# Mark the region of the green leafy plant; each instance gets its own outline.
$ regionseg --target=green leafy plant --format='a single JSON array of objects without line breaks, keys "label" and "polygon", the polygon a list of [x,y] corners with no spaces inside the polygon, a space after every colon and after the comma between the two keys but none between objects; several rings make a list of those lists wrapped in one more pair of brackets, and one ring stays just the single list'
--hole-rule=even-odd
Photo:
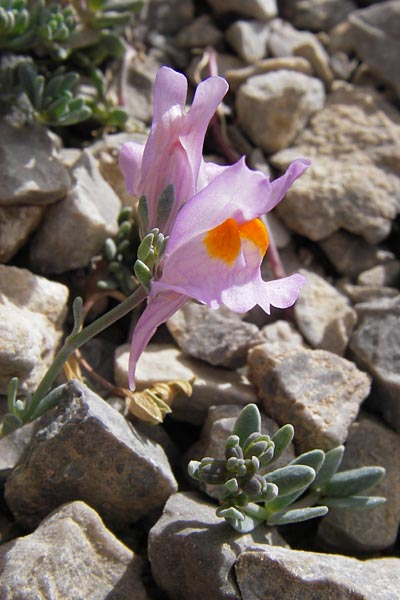
[{"label": "green leafy plant", "polygon": [[4,57],[0,66],[0,101],[3,113],[17,107],[29,123],[36,121],[50,126],[61,127],[75,124],[90,119],[101,126],[122,127],[129,117],[123,108],[116,105],[115,98],[108,93],[108,81],[103,67],[108,59],[122,58],[127,47],[123,34],[124,28],[141,8],[143,3],[133,0],[121,2],[117,0],[93,0],[65,3],[40,0],[0,0],[0,47]]},{"label": "green leafy plant", "polygon": [[293,439],[295,429],[289,424],[279,429],[272,437],[261,433],[261,418],[257,405],[249,404],[241,412],[234,426],[233,434],[227,438],[225,445],[225,459],[221,460],[209,457],[189,462],[188,471],[190,476],[206,484],[222,486],[222,503],[216,510],[217,515],[224,518],[233,528],[242,533],[249,532],[262,523],[269,525],[281,525],[303,521],[326,515],[329,507],[353,509],[371,508],[385,502],[385,498],[374,496],[359,495],[379,482],[386,472],[382,467],[372,466],[337,472],[343,457],[344,447],[340,446],[327,452],[317,449],[301,454],[284,467],[269,471],[271,464],[279,458]]}]

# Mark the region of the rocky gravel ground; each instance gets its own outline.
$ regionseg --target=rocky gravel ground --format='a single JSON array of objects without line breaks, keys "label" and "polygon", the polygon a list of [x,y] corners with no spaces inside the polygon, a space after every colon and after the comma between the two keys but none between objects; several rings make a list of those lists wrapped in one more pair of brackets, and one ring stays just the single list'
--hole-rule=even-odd
[{"label": "rocky gravel ground", "polygon": [[[0,598],[6,600],[139,600],[143,599],[280,600],[397,600],[400,590],[400,219],[400,1],[353,0],[150,0],[130,35],[132,47],[116,79],[136,128],[135,132],[110,133],[82,148],[62,147],[59,137],[40,125],[19,129],[4,119],[0,124],[0,393],[5,395],[10,377],[18,376],[24,392],[34,392],[70,325],[70,299],[81,293],[86,300],[95,291],[96,267],[106,238],[115,235],[119,210],[135,201],[126,191],[117,161],[119,148],[128,140],[144,141],[152,116],[152,93],[156,71],[164,63],[185,73],[193,85],[216,71],[231,84],[217,125],[210,132],[205,146],[210,159],[226,164],[245,153],[249,166],[277,177],[295,157],[310,157],[313,166],[298,180],[268,221],[286,273],[300,271],[308,280],[293,311],[274,310],[270,317],[255,309],[242,316],[189,302],[161,328],[139,362],[136,378],[139,389],[178,379],[192,384],[192,397],[179,396],[164,423],[155,427],[130,416],[123,400],[88,375],[87,384],[70,379],[57,408],[0,440],[0,479],[3,493],[0,508]],[[219,455],[242,405],[255,401],[263,412],[263,431],[271,433],[286,422],[294,425],[296,434],[287,458],[317,447],[326,450],[345,443],[345,469],[371,464],[384,466],[387,474],[372,493],[387,497],[387,503],[368,511],[330,510],[326,517],[300,525],[265,528],[241,536],[215,515],[216,499],[189,481],[185,473],[189,459]],[[89,343],[84,354],[101,377],[127,388],[129,318]],[[265,260],[264,278],[273,277],[270,262]],[[93,310],[105,309],[104,298]]]}]

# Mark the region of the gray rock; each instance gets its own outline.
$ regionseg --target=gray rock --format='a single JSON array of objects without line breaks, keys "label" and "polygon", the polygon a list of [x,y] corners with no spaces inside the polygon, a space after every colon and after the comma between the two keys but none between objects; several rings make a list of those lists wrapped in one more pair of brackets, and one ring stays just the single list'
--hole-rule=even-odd
[{"label": "gray rock", "polygon": [[400,560],[396,558],[382,558],[363,561],[343,556],[299,551],[272,546],[267,546],[264,552],[246,552],[241,554],[235,566],[235,572],[242,600],[364,600],[395,600],[398,596],[400,581]]},{"label": "gray rock", "polygon": [[17,252],[24,244],[30,235],[38,227],[44,211],[44,206],[32,205],[30,206],[0,206],[0,263],[7,263]]},{"label": "gray rock", "polygon": [[328,351],[301,349],[284,354],[270,356],[265,343],[250,350],[248,360],[251,380],[257,385],[267,415],[281,425],[291,423],[295,429],[295,444],[299,453],[316,448],[327,450],[343,443],[346,439],[350,425],[356,418],[360,405],[369,393],[370,385],[368,376],[357,369],[353,363]]},{"label": "gray rock", "polygon": [[162,517],[151,530],[149,536],[148,552],[154,578],[158,586],[172,598],[179,600],[203,600],[205,596],[214,600],[239,600],[241,597],[235,583],[232,568],[241,552],[251,549],[262,551],[268,544],[285,545],[276,529],[260,526],[252,534],[240,535],[223,520],[215,515],[215,505],[207,503],[198,494],[185,492],[172,495],[166,504]]},{"label": "gray rock", "polygon": [[195,19],[185,27],[175,36],[174,41],[175,46],[179,48],[190,48],[210,46],[214,47],[218,45],[223,38],[223,34],[221,30],[215,26],[211,18],[208,14],[204,14]]},{"label": "gray rock", "polygon": [[34,432],[37,428],[39,421],[37,420],[33,423],[27,424],[17,429],[3,438],[0,438],[0,480],[3,484],[11,473],[12,469],[18,464],[25,450],[31,441]]},{"label": "gray rock", "polygon": [[149,29],[164,34],[174,34],[178,32],[185,26],[192,22],[194,17],[194,5],[193,0],[152,0],[152,2],[146,3],[144,8],[146,24]]},{"label": "gray rock", "polygon": [[265,57],[267,53],[267,43],[270,31],[268,24],[262,21],[249,20],[249,21],[237,20],[228,28],[225,35],[228,42],[240,57],[246,62],[250,64]]},{"label": "gray rock", "polygon": [[326,106],[313,117],[308,128],[299,135],[292,147],[271,157],[272,165],[283,170],[295,157],[306,156],[312,160],[312,166],[287,193],[285,199],[278,207],[278,212],[289,228],[315,241],[322,240],[341,228],[363,237],[372,245],[385,238],[390,231],[392,221],[400,209],[400,113],[371,88],[359,88],[343,82],[335,82],[332,87],[333,91],[328,97]]},{"label": "gray rock", "polygon": [[[136,373],[136,385],[138,390],[152,387],[155,383],[179,380],[191,382],[193,391],[190,398],[176,398],[172,406],[172,416],[179,420],[195,424],[203,424],[210,406],[224,404],[235,404],[241,407],[249,403],[257,401],[256,394],[253,386],[249,384],[248,380],[237,372],[210,366],[186,356],[172,345],[152,343],[146,348],[138,362]],[[128,384],[128,369],[129,345],[123,345],[117,349],[114,374],[117,384],[126,388]]]},{"label": "gray rock", "polygon": [[393,253],[375,246],[367,243],[364,239],[344,231],[337,231],[327,238],[320,241],[319,244],[337,271],[352,278],[356,277],[363,271],[372,268],[379,264],[385,263],[394,258]]},{"label": "gray rock", "polygon": [[267,21],[277,16],[278,12],[276,0],[246,0],[245,4],[242,0],[208,0],[208,2],[216,13],[236,12],[241,16]]},{"label": "gray rock", "polygon": [[393,298],[399,295],[399,290],[395,288],[370,286],[364,285],[355,285],[351,284],[346,281],[338,281],[338,287],[344,294],[348,296],[353,304],[355,304],[367,302],[381,298]]},{"label": "gray rock", "polygon": [[336,51],[331,53],[330,60],[330,66],[334,75],[336,79],[341,79],[347,81],[351,80],[352,77],[356,70],[358,66],[358,60],[354,58],[350,58],[345,52],[341,51]]},{"label": "gray rock", "polygon": [[2,174],[0,185],[0,206],[39,204],[45,204],[52,203],[66,195],[70,187],[71,183],[68,172],[57,157],[53,139],[44,127],[37,125],[32,127],[28,126],[15,127],[5,120],[0,120],[0,170]]},{"label": "gray rock", "polygon": [[314,31],[327,31],[345,19],[349,13],[357,8],[356,4],[351,0],[281,0],[280,5],[280,13],[282,17],[292,23],[296,28]]},{"label": "gray rock", "polygon": [[373,301],[356,305],[359,321],[350,341],[350,349],[357,363],[373,376],[377,392],[377,400],[376,405],[389,425],[400,431],[400,355],[398,350],[400,346],[400,294],[393,298],[383,298]]},{"label": "gray rock", "polygon": [[290,145],[298,134],[305,126],[312,115],[323,108],[325,100],[325,95],[323,85],[319,80],[297,72],[282,70],[252,77],[240,87],[236,97],[236,104],[238,124],[255,145],[262,147],[267,153],[276,152]]},{"label": "gray rock", "polygon": [[121,74],[121,92],[125,108],[132,117],[146,123],[150,123],[152,118],[153,110],[153,92],[156,73],[161,65],[156,61],[147,55],[131,52],[129,59],[125,58],[126,65]]},{"label": "gray rock", "polygon": [[70,381],[65,388],[63,399],[56,408],[44,415],[41,428],[36,433],[26,453],[7,481],[5,493],[6,501],[18,522],[29,528],[35,527],[50,511],[67,501],[81,499],[97,510],[108,524],[120,528],[135,521],[152,510],[161,507],[169,496],[176,491],[177,485],[164,452],[160,446],[134,430],[118,412],[83,385],[76,381]]},{"label": "gray rock", "polygon": [[358,285],[365,285],[377,287],[385,287],[400,288],[400,260],[394,260],[384,264],[375,266],[359,274],[357,281]]},{"label": "gray rock", "polygon": [[295,318],[300,331],[312,347],[330,351],[340,355],[344,354],[357,318],[356,311],[351,307],[347,298],[340,293],[324,279],[315,273],[303,269],[299,271],[306,279],[306,283],[301,290],[297,301],[294,307]]},{"label": "gray rock", "polygon": [[305,58],[312,65],[315,75],[321,78],[328,87],[331,83],[333,78],[329,62],[329,57],[323,45],[315,35],[308,31],[299,31],[286,21],[280,19],[276,19],[270,23],[270,34],[268,42],[269,50],[272,56],[277,57],[285,57],[296,56]]},{"label": "gray rock", "polygon": [[54,357],[63,334],[63,326],[67,311],[68,289],[63,285],[33,274],[26,270],[0,264],[0,393],[6,393],[9,381],[13,377],[18,377],[21,392],[33,391],[50,365]]},{"label": "gray rock", "polygon": [[34,267],[44,273],[59,273],[87,266],[92,258],[101,251],[104,242],[107,237],[115,235],[117,231],[117,219],[120,208],[120,203],[117,196],[101,175],[94,159],[89,152],[84,152],[81,159],[76,164],[73,170],[75,185],[66,198],[49,208],[42,223],[33,240],[30,251],[30,258]]},{"label": "gray rock", "polygon": [[241,320],[239,315],[225,309],[212,310],[205,306],[191,302],[187,303],[168,320],[167,325],[169,331],[182,351],[190,356],[200,359],[214,366],[223,366],[229,368],[236,368],[245,364],[248,349],[254,336],[258,333],[258,328],[254,325]]},{"label": "gray rock", "polygon": [[0,597],[6,600],[35,600],[39,598],[55,600],[75,599],[106,600],[147,600],[148,596],[141,580],[142,559],[119,541],[108,531],[95,511],[84,503],[77,501],[64,505],[47,517],[32,534],[10,541],[0,547]]},{"label": "gray rock", "polygon": [[[221,53],[216,54],[217,71],[220,76],[225,77],[225,73],[230,70],[239,69],[245,66],[245,63],[239,58],[231,53]],[[200,56],[195,56],[190,63],[186,71],[189,80],[195,87],[198,83],[198,81],[209,77],[209,67],[204,62]]]},{"label": "gray rock", "polygon": [[400,41],[399,37],[400,23],[400,6],[398,0],[389,0],[352,13],[347,17],[350,24],[350,33],[352,46],[356,53],[380,79],[391,85],[400,98],[400,78],[398,57],[400,53]]},{"label": "gray rock", "polygon": [[278,320],[273,323],[264,326],[252,340],[252,346],[264,344],[264,351],[271,355],[279,354],[283,354],[295,348],[300,348],[305,346],[302,336],[296,331],[293,325],[286,321],[282,320]]},{"label": "gray rock", "polygon": [[328,514],[320,523],[318,533],[321,541],[337,551],[360,553],[380,551],[390,547],[396,542],[400,519],[400,436],[370,416],[364,415],[351,426],[346,444],[346,450],[340,470],[351,469],[368,465],[378,465],[384,467],[386,471],[384,478],[367,493],[376,496],[382,496],[387,499],[387,503],[368,510],[330,509]]}]

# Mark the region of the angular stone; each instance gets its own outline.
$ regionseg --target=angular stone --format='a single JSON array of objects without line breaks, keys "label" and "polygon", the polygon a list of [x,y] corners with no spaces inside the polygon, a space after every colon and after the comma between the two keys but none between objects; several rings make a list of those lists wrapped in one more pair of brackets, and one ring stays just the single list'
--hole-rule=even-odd
[{"label": "angular stone", "polygon": [[39,204],[47,204],[52,203],[66,195],[71,185],[70,178],[66,169],[57,158],[54,141],[45,127],[39,125],[15,127],[3,119],[0,123],[0,171],[2,175],[0,183],[0,206]]},{"label": "angular stone", "polygon": [[254,325],[241,320],[239,315],[225,309],[213,310],[193,302],[188,302],[167,321],[168,329],[182,351],[190,356],[200,359],[214,366],[223,366],[230,369],[245,365],[247,353],[253,337],[257,334],[258,328]]},{"label": "angular stone", "polygon": [[328,54],[324,48],[313,36],[303,42],[296,45],[293,51],[294,55],[304,58],[309,61],[313,69],[315,76],[322,80],[327,88],[329,88],[333,82],[334,76],[330,67],[330,60]]},{"label": "angular stone", "polygon": [[252,77],[244,84],[240,88],[237,94],[236,101],[238,124],[255,145],[262,147],[268,153],[276,152],[290,145],[298,134],[305,126],[312,115],[323,108],[325,100],[325,95],[323,85],[319,80],[297,72],[282,70]]},{"label": "angular stone", "polygon": [[325,107],[312,118],[308,128],[299,135],[292,147],[271,157],[272,165],[283,171],[294,158],[305,156],[312,160],[312,166],[287,193],[285,199],[278,207],[278,212],[290,229],[315,241],[322,240],[341,228],[363,237],[370,243],[374,244],[384,239],[390,231],[392,221],[400,209],[400,113],[371,88],[356,87],[343,82],[334,82]]},{"label": "angular stone", "polygon": [[400,560],[396,558],[380,558],[363,561],[344,556],[306,552],[266,545],[264,552],[245,552],[240,555],[235,567],[236,578],[241,594],[241,600],[290,600],[294,599],[309,600],[392,600],[397,599],[400,583]]},{"label": "angular stone", "polygon": [[399,290],[395,288],[370,286],[364,285],[353,285],[344,280],[339,282],[338,283],[338,287],[342,292],[348,296],[353,304],[363,303],[382,298],[393,298],[399,295]]},{"label": "angular stone", "polygon": [[68,289],[63,285],[33,274],[26,270],[0,264],[0,393],[6,393],[9,381],[13,377],[18,377],[21,392],[33,391],[52,362],[63,334],[63,326],[67,311]]},{"label": "angular stone", "polygon": [[44,273],[59,273],[87,266],[92,258],[102,250],[103,243],[107,237],[115,235],[117,231],[117,219],[120,208],[119,199],[100,174],[95,160],[88,152],[84,152],[81,158],[72,170],[76,184],[66,198],[51,207],[47,212],[41,226],[33,239],[30,251],[30,258],[34,267]]},{"label": "angular stone", "polygon": [[162,34],[174,34],[178,32],[185,26],[192,22],[194,17],[194,4],[193,0],[152,0],[152,2],[146,3],[144,7],[147,27],[150,29]]},{"label": "angular stone", "polygon": [[306,283],[301,290],[298,300],[294,307],[296,322],[300,331],[312,347],[330,351],[340,355],[344,354],[357,318],[357,314],[350,304],[347,298],[340,293],[324,279],[315,273],[302,269],[301,273],[306,279]]},{"label": "angular stone", "polygon": [[241,16],[267,21],[277,16],[278,12],[276,0],[246,0],[245,4],[242,0],[208,0],[208,2],[216,13],[236,12]]},{"label": "angular stone", "polygon": [[130,116],[146,123],[150,123],[152,118],[153,110],[153,92],[156,73],[161,65],[157,61],[146,55],[131,52],[130,59],[126,59],[126,67],[121,73],[121,91],[124,101],[124,105]]},{"label": "angular stone", "polygon": [[319,244],[337,271],[342,274],[351,277],[356,277],[363,271],[372,268],[381,263],[385,263],[394,258],[394,254],[391,252],[367,243],[364,239],[344,231],[337,231],[327,238],[320,241]]},{"label": "angular stone", "polygon": [[346,444],[346,450],[340,470],[352,469],[368,465],[378,465],[384,467],[386,471],[384,478],[375,486],[361,495],[383,496],[387,499],[387,503],[368,510],[329,509],[329,514],[320,522],[318,534],[322,542],[337,551],[357,553],[374,552],[384,550],[392,546],[396,541],[400,520],[400,435],[394,432],[375,419],[365,414],[351,426]]},{"label": "angular stone", "polygon": [[246,62],[250,64],[265,57],[267,52],[267,43],[269,35],[269,28],[266,22],[250,20],[250,21],[236,20],[228,29],[225,35],[228,42],[240,57]]},{"label": "angular stone", "polygon": [[350,24],[350,34],[352,46],[356,53],[380,79],[391,85],[400,98],[400,77],[398,59],[400,52],[400,41],[399,37],[400,23],[400,7],[397,0],[389,0],[349,14],[348,20]]},{"label": "angular stone", "polygon": [[5,494],[6,500],[17,521],[27,528],[33,528],[52,510],[67,501],[81,499],[97,510],[104,520],[112,526],[118,528],[128,525],[154,509],[161,507],[169,496],[176,491],[177,485],[164,452],[160,446],[135,431],[120,414],[82,384],[72,380],[65,387],[63,398],[57,407],[44,415],[41,428],[35,435],[23,459],[7,480]]},{"label": "angular stone", "polygon": [[377,394],[376,407],[382,414],[386,422],[400,432],[400,356],[399,352],[400,342],[400,294],[393,298],[382,298],[369,302],[356,305],[359,321],[350,341],[350,349],[356,361],[362,368],[367,370],[373,376]]},{"label": "angular stone", "polygon": [[0,263],[7,263],[17,252],[24,244],[30,235],[38,227],[44,211],[44,206],[38,206],[32,205],[30,206],[0,206]]},{"label": "angular stone", "polygon": [[337,24],[344,20],[350,12],[357,8],[356,4],[351,0],[280,0],[280,15],[299,29],[309,30],[317,32],[322,31],[328,31]]},{"label": "angular stone", "polygon": [[291,423],[295,429],[294,442],[299,453],[316,448],[327,450],[341,444],[346,440],[351,423],[355,420],[360,405],[369,393],[370,385],[368,376],[357,369],[353,363],[328,351],[300,349],[285,354],[270,356],[264,344],[250,350],[248,358],[251,379],[257,386],[267,415],[281,425]]},{"label": "angular stone", "polygon": [[[172,345],[151,343],[143,353],[138,363],[135,377],[137,389],[152,387],[155,383],[179,380],[191,382],[193,392],[190,398],[178,397],[172,406],[172,416],[179,420],[195,424],[203,424],[210,405],[235,404],[241,407],[249,403],[257,401],[255,390],[245,377],[236,372],[210,366],[186,356]],[[114,374],[117,384],[123,387],[128,387],[128,373],[129,345],[124,345],[117,348]]]},{"label": "angular stone", "polygon": [[0,546],[0,597],[9,600],[35,600],[39,598],[55,600],[75,599],[114,600],[149,600],[141,579],[142,560],[116,538],[104,525],[94,510],[81,501],[65,504],[46,518],[32,534],[13,540]]},{"label": "angular stone", "polygon": [[174,45],[179,48],[190,48],[210,46],[214,47],[219,44],[223,37],[222,31],[214,25],[211,17],[207,14],[203,14],[178,32],[174,39]]},{"label": "angular stone", "polygon": [[205,502],[199,494],[186,492],[173,495],[167,502],[162,516],[150,532],[149,537],[148,552],[154,578],[158,586],[172,598],[187,600],[202,600],[207,597],[213,600],[240,600],[240,596],[232,572],[232,568],[241,552],[252,549],[262,551],[268,544],[286,545],[275,528],[259,527],[250,534],[240,535],[223,520],[215,515],[216,506]]},{"label": "angular stone", "polygon": [[25,450],[31,441],[34,432],[37,428],[39,420],[36,420],[35,422],[27,424],[17,429],[11,433],[0,439],[0,480],[3,484],[20,460]]},{"label": "angular stone", "polygon": [[262,344],[264,345],[264,351],[271,355],[279,354],[283,354],[295,348],[300,348],[305,346],[302,336],[296,331],[293,325],[286,321],[282,320],[278,320],[273,323],[264,326],[252,340],[252,347]]},{"label": "angular stone", "polygon": [[365,285],[379,287],[385,287],[400,288],[400,260],[394,260],[382,265],[378,265],[360,273],[357,282],[360,285]]}]

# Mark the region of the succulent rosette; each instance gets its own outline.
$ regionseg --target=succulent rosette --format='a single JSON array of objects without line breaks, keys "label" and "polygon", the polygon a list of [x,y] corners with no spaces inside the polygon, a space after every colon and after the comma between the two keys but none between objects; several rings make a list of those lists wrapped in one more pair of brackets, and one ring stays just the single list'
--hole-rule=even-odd
[{"label": "succulent rosette", "polygon": [[208,125],[228,89],[227,81],[220,77],[210,77],[198,85],[190,109],[186,109],[187,83],[185,76],[164,66],[158,72],[155,84],[153,122],[147,142],[143,145],[131,142],[124,145],[120,154],[120,166],[125,178],[128,191],[145,202],[146,222],[143,235],[150,234],[157,247],[160,235],[167,240],[158,261],[151,261],[151,281],[147,305],[137,324],[132,337],[129,372],[130,386],[134,388],[134,378],[137,361],[156,329],[188,300],[192,298],[214,309],[223,305],[236,312],[245,312],[259,304],[268,314],[271,307],[286,308],[294,304],[305,278],[298,274],[267,282],[262,279],[260,267],[268,246],[268,231],[261,218],[278,204],[292,184],[309,165],[309,160],[296,159],[282,176],[272,181],[261,172],[251,170],[246,166],[244,158],[229,167],[203,161],[203,144]]}]

